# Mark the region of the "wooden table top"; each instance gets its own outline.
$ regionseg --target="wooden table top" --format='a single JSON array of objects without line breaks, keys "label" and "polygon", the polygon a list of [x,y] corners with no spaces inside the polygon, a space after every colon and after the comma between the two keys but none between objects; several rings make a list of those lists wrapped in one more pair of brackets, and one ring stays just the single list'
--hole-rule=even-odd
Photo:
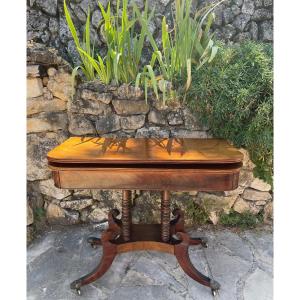
[{"label": "wooden table top", "polygon": [[190,164],[229,164],[242,162],[243,154],[225,140],[221,139],[205,139],[183,138],[121,138],[81,137],[72,137],[67,140],[49,152],[47,156],[49,163],[67,163],[74,164],[78,163],[113,164]]}]

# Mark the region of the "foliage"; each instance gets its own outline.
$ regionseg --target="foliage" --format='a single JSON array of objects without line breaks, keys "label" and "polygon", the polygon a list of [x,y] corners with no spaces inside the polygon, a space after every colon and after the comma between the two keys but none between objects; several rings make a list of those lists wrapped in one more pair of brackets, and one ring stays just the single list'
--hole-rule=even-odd
[{"label": "foliage", "polygon": [[34,218],[35,220],[40,221],[44,218],[45,218],[46,212],[43,208],[39,207],[38,206],[35,210],[34,208]]},{"label": "foliage", "polygon": [[199,70],[193,69],[192,75],[193,79],[192,85],[187,95],[186,103],[191,109],[197,115],[201,122],[209,126],[214,136],[229,139],[238,147],[244,147],[249,151],[251,158],[256,165],[255,174],[270,183],[272,182],[273,166],[273,85],[272,62],[272,46],[253,42],[247,42],[242,44],[227,46],[221,44],[218,54],[212,63],[207,65]]},{"label": "foliage", "polygon": [[263,218],[262,214],[258,214],[257,216],[254,215],[249,212],[239,213],[231,210],[229,214],[222,213],[220,216],[219,222],[221,225],[233,227],[239,227],[243,229],[255,227],[257,224],[262,223],[263,219]]},{"label": "foliage", "polygon": [[187,217],[191,219],[192,220],[194,224],[204,224],[208,222],[209,218],[208,213],[205,209],[204,207],[198,205],[192,200],[188,200],[186,210]]}]

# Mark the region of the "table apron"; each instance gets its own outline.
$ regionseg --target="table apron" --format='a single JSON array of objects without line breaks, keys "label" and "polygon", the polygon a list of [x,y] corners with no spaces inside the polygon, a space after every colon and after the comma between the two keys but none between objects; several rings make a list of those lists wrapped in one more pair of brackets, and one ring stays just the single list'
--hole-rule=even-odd
[{"label": "table apron", "polygon": [[193,191],[197,190],[206,191],[228,191],[237,188],[239,176],[239,169],[229,170],[216,170],[174,169],[167,170],[131,169],[116,170],[112,169],[83,170],[77,169],[64,170],[53,170],[53,175],[56,186],[60,188],[73,189],[123,189],[158,190],[183,191]]}]

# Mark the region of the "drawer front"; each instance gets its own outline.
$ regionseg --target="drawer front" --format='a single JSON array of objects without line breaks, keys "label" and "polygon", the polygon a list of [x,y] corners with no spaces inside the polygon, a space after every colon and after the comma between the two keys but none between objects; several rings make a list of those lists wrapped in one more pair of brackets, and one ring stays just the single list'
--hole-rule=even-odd
[{"label": "drawer front", "polygon": [[158,170],[152,169],[146,170],[134,169],[116,170],[112,169],[82,170],[76,169],[69,170],[57,170],[53,171],[55,185],[60,188],[73,189],[129,189],[152,190],[188,191],[226,191],[235,189],[238,185],[239,170],[199,170],[183,169],[177,170],[173,169],[169,170]]}]

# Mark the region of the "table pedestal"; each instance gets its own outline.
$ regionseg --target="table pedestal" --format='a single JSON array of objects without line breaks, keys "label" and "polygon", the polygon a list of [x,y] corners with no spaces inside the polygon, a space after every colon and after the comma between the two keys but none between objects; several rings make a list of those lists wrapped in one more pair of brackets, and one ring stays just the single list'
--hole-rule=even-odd
[{"label": "table pedestal", "polygon": [[123,191],[122,208],[122,219],[117,218],[120,212],[116,209],[110,211],[108,217],[108,229],[103,232],[101,239],[93,237],[88,238],[88,242],[94,247],[101,244],[103,248],[103,254],[100,262],[96,268],[90,273],[78,279],[71,283],[71,288],[76,290],[80,295],[80,287],[95,281],[103,275],[108,270],[117,254],[132,251],[147,250],[151,250],[163,252],[175,255],[179,264],[185,273],[196,281],[203,285],[210,287],[213,295],[215,296],[220,287],[219,283],[202,274],[194,267],[189,258],[188,249],[190,245],[201,245],[207,248],[207,243],[205,238],[192,238],[185,232],[184,225],[184,214],[181,210],[176,209],[172,212],[174,219],[170,220],[170,196],[168,191],[163,191],[162,195],[161,212],[161,224],[132,224],[130,208],[131,192],[127,190]]}]

